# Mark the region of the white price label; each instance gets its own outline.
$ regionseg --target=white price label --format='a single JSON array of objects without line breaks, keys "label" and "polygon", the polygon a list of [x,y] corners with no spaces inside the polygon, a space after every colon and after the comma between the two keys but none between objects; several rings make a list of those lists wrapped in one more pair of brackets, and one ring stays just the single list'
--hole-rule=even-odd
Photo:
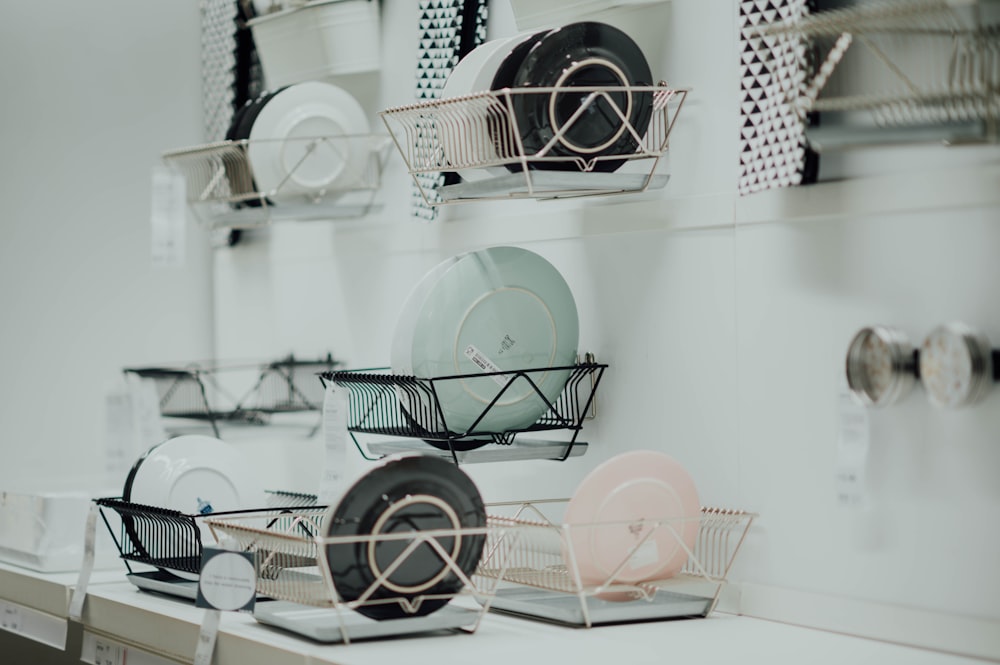
[{"label": "white price label", "polygon": [[94,648],[94,656],[93,665],[125,665],[127,657],[127,648],[122,645],[96,638]]},{"label": "white price label", "polygon": [[3,603],[0,607],[0,628],[12,632],[17,633],[22,630],[22,619],[19,606]]},{"label": "white price label", "polygon": [[326,388],[323,406],[323,432],[325,452],[325,462],[318,495],[320,504],[332,505],[343,492],[347,474],[348,428],[349,397],[350,393],[348,388],[337,386],[331,381]]},{"label": "white price label", "polygon": [[857,507],[867,507],[869,500],[866,479],[870,442],[870,428],[868,411],[849,391],[844,384],[838,394],[838,429],[837,450],[835,466],[835,478],[838,503],[844,506]]},{"label": "white price label", "polygon": [[99,509],[97,503],[91,503],[85,526],[84,543],[84,554],[76,585],[73,590],[68,614],[70,618],[80,622],[82,616],[83,606],[92,571],[94,566],[97,520]]},{"label": "white price label", "polygon": [[186,182],[183,175],[167,167],[160,166],[153,168],[152,177],[151,225],[152,237],[152,263],[154,267],[182,267],[185,262],[186,188]]},{"label": "white price label", "polygon": [[213,655],[221,618],[221,611],[210,609],[206,610],[200,630],[196,649],[193,660],[193,665],[211,665]]},{"label": "white price label", "polygon": [[[501,372],[501,368],[498,366],[487,356],[474,345],[468,345],[463,354],[485,373]],[[495,374],[491,377],[499,386],[505,386],[508,380],[507,376],[500,374]]]}]

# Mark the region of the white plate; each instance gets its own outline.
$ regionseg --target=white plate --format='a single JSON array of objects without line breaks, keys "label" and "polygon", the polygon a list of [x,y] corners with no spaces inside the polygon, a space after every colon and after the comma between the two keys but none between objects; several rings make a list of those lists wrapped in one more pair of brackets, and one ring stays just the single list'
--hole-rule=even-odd
[{"label": "white plate", "polygon": [[[677,460],[663,453],[647,450],[637,450],[615,456],[600,465],[587,475],[577,488],[567,507],[564,520],[569,527],[569,541],[573,549],[566,548],[564,556],[569,566],[575,565],[585,585],[602,585],[617,571],[614,581],[627,584],[670,578],[679,572],[688,559],[686,548],[693,551],[699,530],[701,510],[697,491],[692,477]],[[612,592],[599,595],[607,600],[630,600],[625,594]]]},{"label": "white plate", "polygon": [[[494,39],[482,44],[466,55],[453,69],[445,83],[440,96],[444,99],[491,90],[494,77],[499,66],[517,46],[537,33],[530,31],[505,38]],[[445,159],[462,159],[475,162],[486,162],[499,159],[495,146],[493,134],[498,117],[506,117],[506,113],[489,115],[484,110],[481,115],[474,115],[475,122],[450,123],[453,133],[443,132],[439,138]],[[509,172],[503,167],[462,169],[457,172],[467,182],[477,181],[496,175],[504,175]]]},{"label": "white plate", "polygon": [[[575,364],[579,332],[577,309],[571,290],[555,267],[538,254],[515,247],[494,247],[462,255],[437,278],[418,311],[406,349],[410,352],[412,375],[429,378],[518,369],[538,369]],[[524,428],[536,422],[547,409],[546,404],[523,377],[490,376],[436,382],[435,389],[450,431],[465,433],[510,380],[514,380],[476,427],[474,431],[493,432]],[[538,372],[529,375],[545,398],[553,403],[563,390],[570,371]]]},{"label": "white plate", "polygon": [[[206,514],[243,509],[266,507],[266,494],[263,480],[245,456],[233,445],[216,438],[200,435],[186,435],[167,440],[151,449],[138,465],[123,498],[132,503],[175,510],[187,515]],[[208,528],[201,524],[202,545],[211,544],[214,540]],[[197,575],[174,570],[174,574],[189,579],[197,579]]]},{"label": "white plate", "polygon": [[270,99],[259,113],[251,128],[247,152],[258,190],[276,200],[302,198],[333,188],[347,188],[360,185],[369,159],[368,121],[364,111],[358,102],[349,92],[331,84],[317,81],[310,81],[289,86]]},{"label": "white plate", "polygon": [[397,320],[393,335],[390,356],[390,362],[393,373],[403,375],[412,375],[412,343],[414,328],[422,307],[427,296],[433,289],[441,276],[464,255],[456,255],[441,261],[425,274],[411,291],[404,302]]}]

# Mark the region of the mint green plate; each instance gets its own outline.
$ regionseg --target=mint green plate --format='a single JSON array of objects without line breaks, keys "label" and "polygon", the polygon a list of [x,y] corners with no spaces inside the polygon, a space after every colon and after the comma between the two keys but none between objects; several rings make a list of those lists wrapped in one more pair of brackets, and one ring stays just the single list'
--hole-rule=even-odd
[{"label": "mint green plate", "polygon": [[[417,377],[429,378],[523,369],[538,370],[575,364],[579,334],[578,314],[571,290],[557,269],[539,255],[521,248],[500,246],[463,254],[438,276],[432,288],[428,290],[413,321],[411,342],[403,345],[410,353],[408,369]],[[449,431],[465,433],[499,393],[504,392],[486,415],[473,429],[477,432],[498,432],[529,427],[544,414],[548,407],[525,378],[511,374],[434,382]],[[570,371],[534,372],[528,374],[546,399],[554,403],[565,386]]]}]

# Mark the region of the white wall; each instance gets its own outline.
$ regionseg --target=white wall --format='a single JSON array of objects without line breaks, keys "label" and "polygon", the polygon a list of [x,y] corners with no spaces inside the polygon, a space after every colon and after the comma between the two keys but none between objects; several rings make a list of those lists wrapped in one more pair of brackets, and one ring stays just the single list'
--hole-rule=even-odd
[{"label": "white wall", "polygon": [[150,263],[150,174],[164,150],[202,141],[198,3],[116,1],[94,4],[59,1],[42,3],[6,3],[0,27],[0,119],[0,190],[4,204],[0,232],[0,369],[0,422],[3,428],[0,486],[102,483],[105,393],[120,378],[122,367],[211,357],[212,305],[210,255],[203,233],[189,225],[186,266],[156,270]]},{"label": "white wall", "polygon": [[[581,315],[581,347],[611,365],[598,395],[600,414],[581,434],[592,445],[584,457],[561,464],[539,462],[467,467],[489,500],[568,495],[586,472],[614,453],[643,446],[672,453],[692,470],[704,503],[760,512],[736,572],[746,613],[942,649],[1000,658],[1000,627],[997,520],[1000,503],[997,438],[1000,395],[961,413],[933,411],[917,391],[901,406],[871,414],[870,510],[838,507],[834,486],[837,393],[846,345],[858,327],[879,323],[901,326],[918,342],[936,324],[960,318],[1000,340],[1000,320],[991,299],[1000,283],[995,251],[1000,244],[1000,157],[995,147],[953,151],[937,148],[859,154],[859,164],[874,156],[886,177],[736,198],[738,87],[735,0],[678,0],[615,16],[661,39],[646,50],[658,54],[653,74],[693,90],[671,140],[669,164],[673,179],[664,191],[637,196],[580,201],[483,203],[450,207],[436,224],[422,224],[408,215],[410,181],[397,154],[390,155],[379,210],[361,222],[284,224],[216,257],[217,345],[223,354],[333,351],[356,367],[386,365],[394,318],[410,287],[437,261],[459,251],[502,243],[522,245],[547,257],[562,271],[574,292]],[[372,112],[412,101],[415,9],[407,2],[386,7],[383,44],[391,45]],[[490,37],[513,33],[513,19],[504,2],[493,2]]]}]

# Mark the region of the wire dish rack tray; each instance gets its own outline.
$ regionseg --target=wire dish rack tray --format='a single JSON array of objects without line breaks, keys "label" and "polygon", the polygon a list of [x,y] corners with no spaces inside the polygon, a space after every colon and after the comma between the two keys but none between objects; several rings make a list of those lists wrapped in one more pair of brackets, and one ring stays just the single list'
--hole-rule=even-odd
[{"label": "wire dish rack tray", "polygon": [[275,414],[314,412],[321,410],[323,401],[322,386],[316,378],[316,374],[334,369],[341,363],[328,354],[326,358],[300,359],[291,355],[278,360],[261,363],[191,363],[181,366],[125,368],[123,372],[152,382],[158,395],[160,415],[169,418],[206,422],[216,437],[220,434],[219,424],[267,425]]},{"label": "wire dish rack tray", "polygon": [[[705,617],[715,609],[733,562],[756,515],[745,511],[703,506],[693,547],[689,548],[680,534],[687,520],[682,518],[660,519],[648,518],[631,523],[611,522],[579,524],[566,524],[546,518],[547,510],[565,508],[567,500],[546,500],[533,502],[494,504],[488,507],[488,525],[493,527],[479,570],[479,575],[501,579],[508,584],[499,590],[491,608],[496,610],[548,621],[587,627],[603,624],[685,617]],[[607,537],[627,526],[631,530],[649,528],[645,536],[623,551],[621,560],[602,581],[585,581],[578,564],[590,538]],[[679,574],[665,579],[633,583],[621,581],[619,577],[636,557],[647,557],[655,533],[682,548],[688,557]]]},{"label": "wire dish rack tray", "polygon": [[[759,38],[771,40],[794,36],[810,40],[815,47],[826,51],[802,96],[787,100],[804,120],[807,113],[817,111],[823,115],[819,126],[807,129],[807,136],[816,150],[845,148],[855,145],[941,142],[947,144],[1000,142],[1000,28],[1000,4],[993,0],[877,0],[814,13],[807,17],[765,25],[758,28]],[[879,84],[875,77],[878,72],[884,77]],[[839,69],[848,69],[841,77],[837,75]],[[868,84],[856,82],[870,77]]]},{"label": "wire dish rack tray", "polygon": [[[468,537],[487,539],[488,527],[426,530],[371,535],[325,536],[326,509],[307,508],[283,516],[283,529],[274,529],[268,513],[211,516],[206,521],[216,538],[236,548],[254,553],[258,593],[281,602],[259,604],[255,610],[257,620],[325,642],[339,642],[404,635],[430,630],[451,629],[474,633],[488,608],[498,580],[466,572],[453,556],[455,545]],[[349,547],[360,556],[372,558],[375,545],[397,544],[394,559],[383,563],[381,571],[366,588],[350,600],[345,600],[337,588],[328,557],[332,547]],[[426,564],[428,547],[436,564],[459,581],[460,588],[452,593],[397,594],[388,578],[400,567],[421,557]],[[388,607],[399,608],[396,619],[379,621],[360,615],[359,610]],[[428,613],[420,611],[426,602],[443,605]],[[461,597],[478,601],[458,606],[450,602]]]},{"label": "wire dish rack tray", "polygon": [[[439,188],[441,200],[420,188],[428,206],[478,200],[529,198],[542,199],[629,193],[665,186],[668,177],[655,172],[668,147],[668,139],[689,90],[671,88],[664,83],[654,86],[506,88],[388,109],[379,114],[414,180],[421,186],[417,173],[458,172],[465,181]],[[554,102],[561,97],[580,99],[573,113],[558,126],[551,120],[551,136],[526,144],[524,138],[532,129],[517,110],[527,102],[548,98]],[[599,113],[615,122],[617,143],[609,150],[567,152],[561,149],[574,129],[582,128],[591,113]],[[639,126],[632,106],[648,108],[649,126]],[[612,163],[625,163],[620,172],[613,172]]]},{"label": "wire dish rack tray", "polygon": [[[596,392],[607,365],[598,363],[588,353],[587,360],[576,365],[535,369],[510,370],[427,378],[393,374],[389,368],[324,372],[320,377],[324,385],[332,384],[349,390],[347,428],[358,450],[368,460],[378,459],[365,448],[357,435],[374,435],[419,439],[449,454],[456,463],[460,463],[460,454],[491,443],[509,447],[523,440],[522,434],[565,431],[570,433],[569,441],[559,442],[558,461],[563,461],[573,454],[584,419],[596,415]],[[507,381],[468,427],[458,432],[449,427],[447,413],[439,398],[443,387],[482,377],[498,377]],[[480,427],[504,396],[522,390],[542,401],[547,408],[544,414],[532,424],[522,428],[491,432]],[[568,372],[568,378],[562,391],[554,401],[547,398],[539,387],[541,380],[547,373]]]},{"label": "wire dish rack tray", "polygon": [[[389,139],[385,135],[366,134],[262,139],[229,140],[178,149],[162,154],[164,163],[180,172],[185,180],[187,202],[200,223],[210,229],[229,228],[252,228],[283,220],[316,220],[363,217],[374,207],[374,194],[380,185]],[[307,158],[318,150],[351,156],[347,164],[358,164],[360,168],[332,178],[327,184],[311,184],[325,179],[310,173]],[[292,164],[283,162],[281,180],[265,188],[259,186],[251,156],[254,146],[279,152],[283,160],[288,153]]]},{"label": "wire dish rack tray", "polygon": [[[169,593],[193,599],[194,585],[183,583],[185,579],[198,575],[204,546],[208,533],[204,520],[210,516],[242,514],[248,510],[214,514],[187,514],[174,510],[129,502],[119,497],[95,498],[103,521],[111,536],[128,571],[128,579],[141,588]],[[284,530],[291,510],[317,506],[317,496],[310,494],[286,491],[268,491],[267,505],[250,512],[266,516],[266,522],[272,528]],[[155,573],[142,573],[132,568],[134,563],[143,567],[150,566],[159,570]],[[107,511],[117,514],[118,520],[109,520]],[[112,526],[112,521],[119,523],[118,527]]]}]

